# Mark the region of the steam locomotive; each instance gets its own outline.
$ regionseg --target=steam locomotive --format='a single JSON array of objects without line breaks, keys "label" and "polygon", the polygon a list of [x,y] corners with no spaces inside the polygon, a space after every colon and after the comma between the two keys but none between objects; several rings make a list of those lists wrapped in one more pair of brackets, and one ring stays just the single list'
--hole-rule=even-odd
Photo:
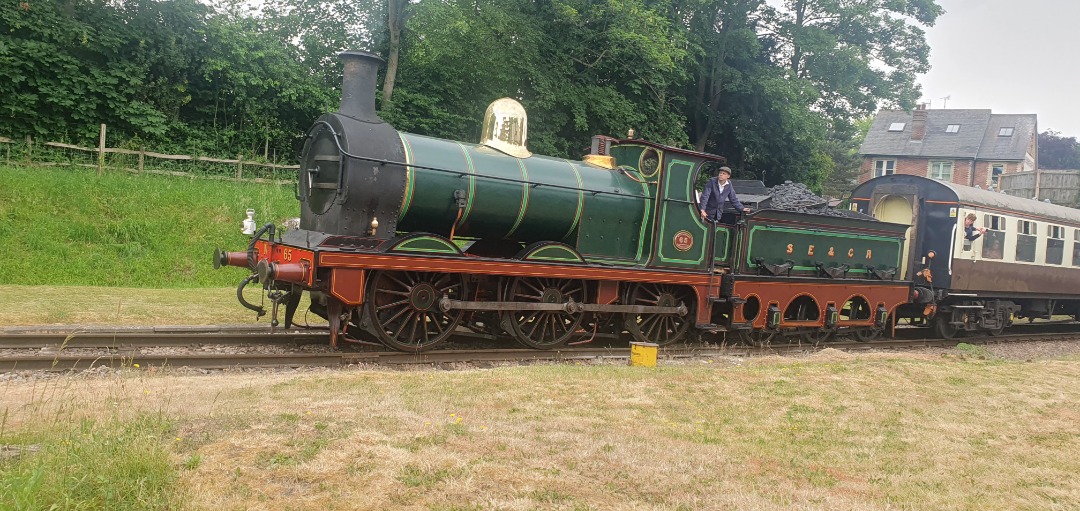
[{"label": "steam locomotive", "polygon": [[863,215],[827,216],[764,208],[739,217],[734,224],[707,223],[699,217],[695,185],[700,176],[724,162],[723,157],[630,138],[593,137],[590,153],[580,162],[531,154],[526,147],[527,116],[518,102],[503,98],[488,107],[479,145],[400,132],[378,118],[374,106],[376,75],[381,58],[365,52],[344,52],[343,94],[339,111],[321,116],[308,132],[298,176],[299,228],[284,231],[269,223],[256,230],[246,251],[215,252],[214,265],[243,267],[251,272],[237,287],[240,303],[262,315],[267,311],[243,299],[243,288],[257,280],[270,300],[275,325],[281,305],[288,327],[306,291],[313,311],[330,322],[330,342],[377,342],[399,350],[417,352],[435,347],[463,329],[498,338],[511,337],[531,348],[550,349],[607,335],[630,334],[636,341],[669,344],[697,336],[759,343],[793,340],[819,342],[843,332],[866,342],[889,334],[898,314],[928,326],[934,317],[949,318],[937,328],[946,334],[975,329],[997,330],[1015,314],[1055,308],[1062,302],[1014,301],[962,293],[941,276],[939,253],[952,253],[938,207],[910,208],[905,218],[897,201],[910,203],[935,184],[875,178],[856,190],[853,203]]}]

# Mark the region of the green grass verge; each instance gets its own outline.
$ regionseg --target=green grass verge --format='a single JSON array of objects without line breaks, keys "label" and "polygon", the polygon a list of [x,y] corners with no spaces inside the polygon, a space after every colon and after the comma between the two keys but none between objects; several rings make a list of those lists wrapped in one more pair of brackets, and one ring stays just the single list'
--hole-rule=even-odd
[{"label": "green grass verge", "polygon": [[38,429],[16,436],[0,434],[0,439],[9,452],[21,451],[14,459],[0,460],[0,509],[133,510],[176,509],[177,466],[171,461],[168,445],[171,438],[171,422],[159,416],[143,416],[124,422],[118,419],[101,422],[85,419],[73,427],[59,425],[52,429]]},{"label": "green grass verge", "polygon": [[210,260],[215,246],[238,251],[246,247],[247,238],[240,233],[245,208],[255,208],[257,223],[276,222],[299,215],[299,206],[289,186],[108,171],[99,177],[94,170],[71,167],[12,168],[0,166],[0,253],[4,254],[5,271],[0,273],[0,284],[117,286],[151,288],[179,288],[233,286],[237,280],[236,272],[214,271]]}]

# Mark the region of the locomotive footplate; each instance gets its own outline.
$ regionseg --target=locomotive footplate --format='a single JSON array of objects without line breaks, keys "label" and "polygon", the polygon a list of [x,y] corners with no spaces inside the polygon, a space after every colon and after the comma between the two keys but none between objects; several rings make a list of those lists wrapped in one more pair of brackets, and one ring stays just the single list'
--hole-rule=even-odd
[{"label": "locomotive footplate", "polygon": [[439,302],[439,307],[444,313],[453,310],[493,311],[506,310],[510,311],[531,310],[563,311],[568,313],[589,312],[598,312],[644,314],[672,314],[683,316],[687,314],[688,309],[684,303],[673,307],[658,306],[590,304],[574,302],[573,300],[563,303],[508,302],[504,301],[466,301],[454,300],[444,297]]}]

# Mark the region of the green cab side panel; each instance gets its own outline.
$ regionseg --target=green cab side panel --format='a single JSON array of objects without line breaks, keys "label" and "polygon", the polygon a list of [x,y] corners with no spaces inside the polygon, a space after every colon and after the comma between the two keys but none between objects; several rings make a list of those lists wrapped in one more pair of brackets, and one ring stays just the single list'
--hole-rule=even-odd
[{"label": "green cab side panel", "polygon": [[718,266],[730,264],[730,249],[732,242],[734,229],[727,226],[717,226],[714,241],[714,250],[713,255],[715,263]]},{"label": "green cab side panel", "polygon": [[[826,267],[849,266],[849,275],[856,276],[865,275],[867,265],[882,269],[899,267],[903,248],[903,236],[907,226],[889,223],[773,211],[764,211],[752,216],[747,228],[747,243],[746,258],[742,261],[744,272],[755,272],[758,268],[753,261],[759,258],[770,264],[781,264],[789,260],[794,262],[793,275],[817,276],[818,271],[815,263],[821,263]],[[801,223],[810,221],[815,224]]]},{"label": "green cab side panel", "polygon": [[[662,177],[663,197],[659,217],[659,234],[656,245],[656,253],[651,264],[656,266],[682,268],[704,268],[707,263],[709,236],[709,226],[702,222],[696,204],[696,197],[693,189],[693,178],[699,161],[672,155],[665,161],[665,171]],[[718,230],[716,234],[727,232]]]}]

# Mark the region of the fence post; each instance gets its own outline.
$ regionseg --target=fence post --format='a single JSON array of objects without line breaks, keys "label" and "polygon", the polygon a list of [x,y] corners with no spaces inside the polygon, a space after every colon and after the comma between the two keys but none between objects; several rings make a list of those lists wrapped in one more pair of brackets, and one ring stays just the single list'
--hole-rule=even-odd
[{"label": "fence post", "polygon": [[242,179],[242,153],[241,153],[237,155],[237,165],[236,180],[238,181]]},{"label": "fence post", "polygon": [[32,159],[33,141],[31,135],[27,135],[26,138],[27,148],[26,159],[28,164],[32,164]]},{"label": "fence post", "polygon": [[98,151],[99,152],[98,159],[98,176],[100,177],[103,172],[105,149],[106,128],[106,124],[102,123],[100,126],[99,142]]},{"label": "fence post", "polygon": [[145,151],[143,147],[140,148],[138,159],[138,163],[137,174],[141,174],[144,169],[144,165]]}]

